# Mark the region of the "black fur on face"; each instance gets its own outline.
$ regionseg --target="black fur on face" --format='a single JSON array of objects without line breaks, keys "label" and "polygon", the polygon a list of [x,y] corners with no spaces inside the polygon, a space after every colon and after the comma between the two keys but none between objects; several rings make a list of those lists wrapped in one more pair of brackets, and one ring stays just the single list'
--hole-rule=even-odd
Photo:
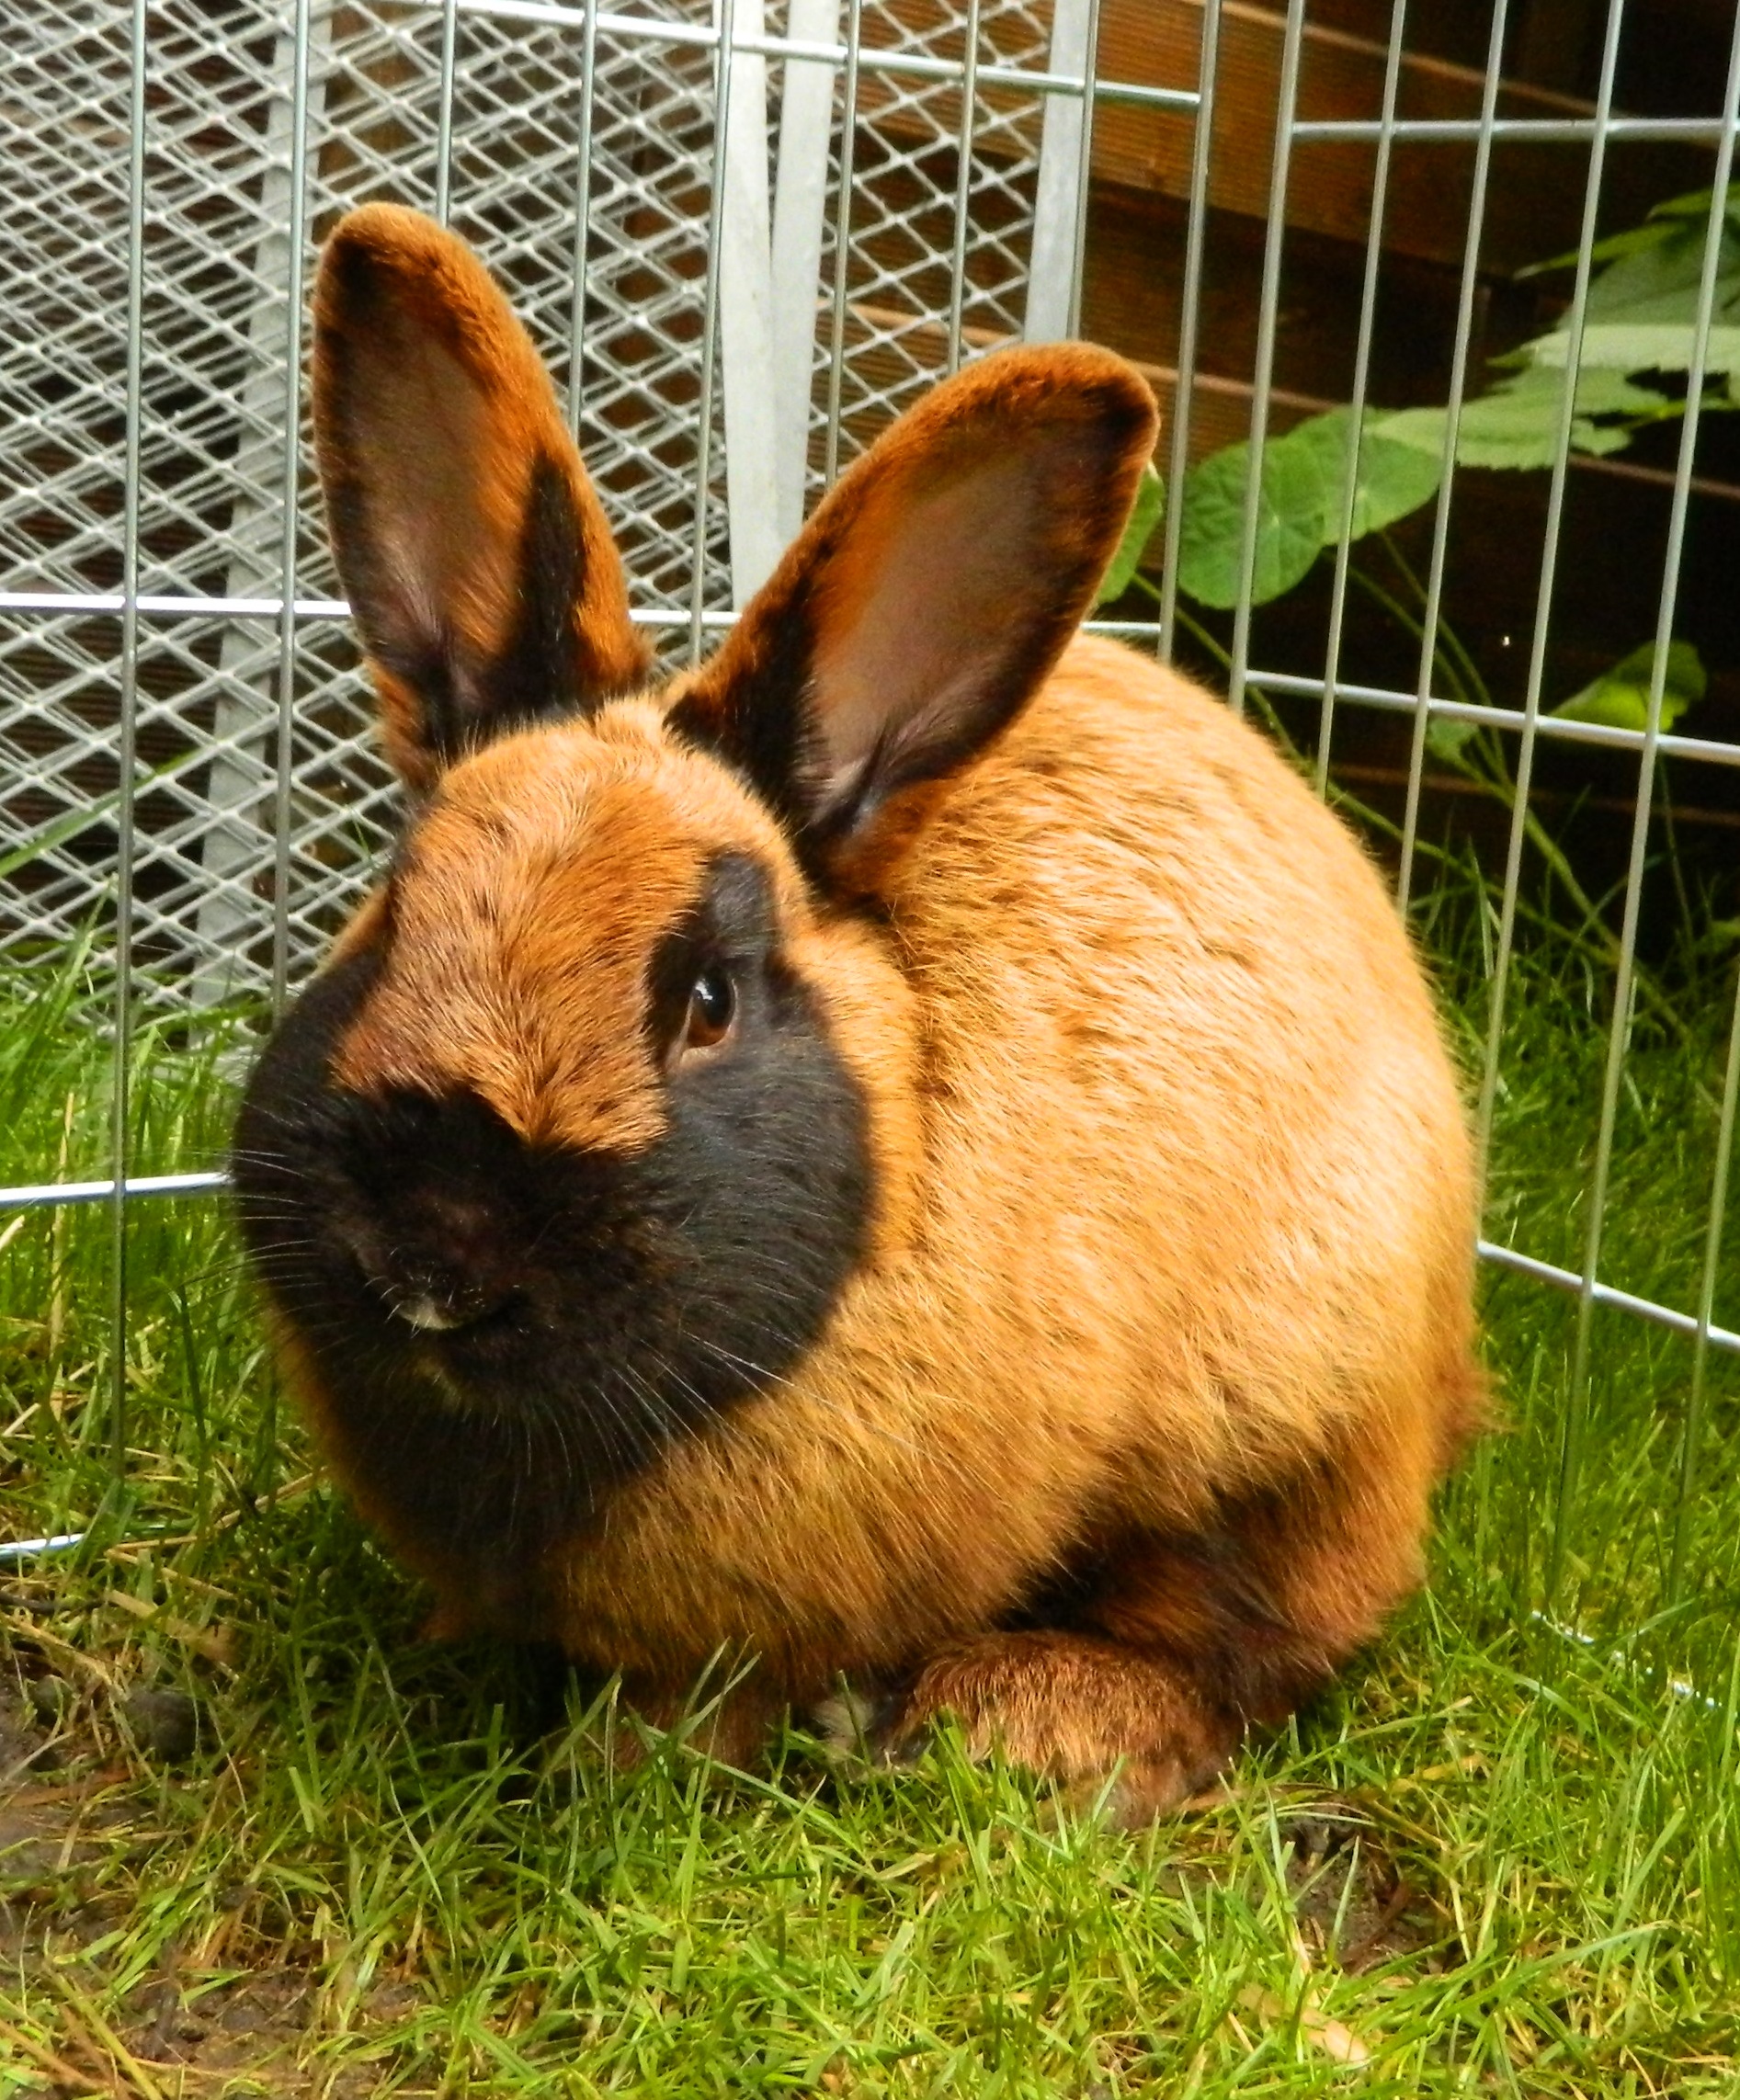
[{"label": "black fur on face", "polygon": [[[768,880],[752,857],[724,854],[712,863],[703,901],[661,944],[649,967],[644,1012],[622,1022],[645,1028],[666,1073],[668,1129],[633,1156],[527,1145],[473,1094],[362,1095],[332,1083],[333,1055],[377,976],[392,929],[318,978],[281,1023],[251,1077],[236,1129],[233,1171],[243,1237],[262,1283],[310,1358],[330,1405],[339,1468],[408,1547],[476,1565],[491,1595],[554,1540],[585,1532],[610,1494],[670,1442],[780,1381],[812,1344],[864,1250],[871,1193],[863,1104],[805,989],[782,962]],[[675,1054],[696,977],[727,971],[736,1010],[731,1039],[700,1057]]]}]

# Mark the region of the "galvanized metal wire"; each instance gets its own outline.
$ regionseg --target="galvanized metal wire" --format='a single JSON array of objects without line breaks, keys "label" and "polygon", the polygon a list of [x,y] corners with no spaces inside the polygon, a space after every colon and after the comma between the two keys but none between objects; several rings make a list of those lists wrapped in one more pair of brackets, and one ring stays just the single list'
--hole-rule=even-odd
[{"label": "galvanized metal wire", "polygon": [[[635,616],[665,647],[699,655],[767,567],[802,511],[869,439],[946,369],[1001,341],[1072,333],[1081,321],[1097,109],[1139,108],[1190,127],[1158,617],[1115,630],[1170,660],[1180,630],[1177,574],[1209,259],[1223,6],[1205,0],[1193,76],[1157,84],[1099,78],[1102,0],[654,0],[637,13],[512,0],[20,0],[8,16],[8,147],[0,176],[0,386],[23,411],[0,417],[0,852],[89,808],[87,834],[44,846],[24,880],[0,884],[0,960],[52,953],[100,919],[114,971],[113,1117],[108,1176],[0,1188],[0,1209],[100,1202],[112,1219],[114,1443],[124,1453],[128,1206],[219,1188],[217,1173],[130,1174],[129,1049],[137,1016],[283,998],[307,972],[392,832],[396,792],[377,755],[308,469],[304,305],[314,245],[340,210],[370,196],[419,203],[469,236],[503,277],[558,377],[637,590]],[[1694,1365],[1679,1466],[1683,1494],[1695,1484],[1711,1352],[1740,1349],[1716,1314],[1740,1075],[1740,1002],[1730,1025],[1695,1309],[1655,1303],[1600,1276],[1655,776],[1662,758],[1732,768],[1740,746],[1664,729],[1662,701],[1689,517],[1702,362],[1696,365],[1672,489],[1647,727],[1558,718],[1543,706],[1576,403],[1565,384],[1547,491],[1523,705],[1484,706],[1439,690],[1438,645],[1487,200],[1498,145],[1552,145],[1587,154],[1579,259],[1565,326],[1576,370],[1605,169],[1614,150],[1644,141],[1714,149],[1698,341],[1707,346],[1740,101],[1740,26],[1721,107],[1706,117],[1635,119],[1613,107],[1624,0],[1610,0],[1594,113],[1545,119],[1498,115],[1499,0],[1478,117],[1421,120],[1398,114],[1407,6],[1393,0],[1380,108],[1369,119],[1301,118],[1307,0],[1288,0],[1258,309],[1231,691],[1316,702],[1320,785],[1347,709],[1410,721],[1399,896],[1409,901],[1431,724],[1461,721],[1518,741],[1478,1115],[1484,1146],[1501,1079],[1525,836],[1538,753],[1558,742],[1635,755],[1638,778],[1579,1266],[1483,1241],[1487,1259],[1578,1300],[1574,1387],[1586,1393],[1598,1307],[1690,1337]],[[1444,448],[1414,689],[1344,677],[1350,549],[1395,156],[1473,147]],[[1314,149],[1366,147],[1373,176],[1352,370],[1348,464],[1322,676],[1262,667],[1253,579],[1287,264],[1287,201]],[[1565,1425],[1564,1493],[1572,1494],[1586,1425],[1579,1401]]]}]

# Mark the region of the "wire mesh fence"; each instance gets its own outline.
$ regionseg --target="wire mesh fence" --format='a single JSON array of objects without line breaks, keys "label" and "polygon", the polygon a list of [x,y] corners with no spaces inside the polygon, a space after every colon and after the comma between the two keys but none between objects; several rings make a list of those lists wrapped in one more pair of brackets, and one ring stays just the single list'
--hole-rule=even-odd
[{"label": "wire mesh fence", "polygon": [[[112,968],[116,1082],[108,1174],[73,1184],[48,1161],[0,1207],[108,1200],[115,1229],[115,1363],[124,1364],[126,1204],[217,1186],[210,1170],[129,1178],[128,1038],[137,1017],[279,1000],[305,976],[390,838],[397,812],[321,529],[307,440],[306,292],[317,242],[347,205],[385,197],[429,210],[472,239],[504,282],[554,371],[633,580],[636,615],[674,657],[700,650],[762,579],[818,491],[940,373],[1006,341],[1064,336],[1081,326],[1096,175],[1147,154],[1177,197],[1175,337],[1154,350],[1169,491],[1152,605],[1115,630],[1168,658],[1180,649],[1187,484],[1205,397],[1200,374],[1227,101],[1246,92],[1227,40],[1244,17],[1214,1],[1113,23],[1110,0],[647,0],[632,13],[527,0],[20,0],[7,15],[0,258],[0,963],[34,968],[95,934]],[[1395,716],[1408,726],[1394,857],[1400,905],[1416,899],[1433,739],[1460,724],[1503,738],[1513,783],[1491,914],[1488,1020],[1474,1084],[1484,1143],[1503,1082],[1531,798],[1543,749],[1602,746],[1632,767],[1628,844],[1603,982],[1601,1082],[1592,1107],[1580,1260],[1483,1242],[1489,1259],[1578,1297],[1574,1393],[1586,1385],[1598,1308],[1612,1307],[1691,1338],[1690,1458],[1710,1353],[1740,1351],[1740,1309],[1721,1302],[1723,1237],[1740,1073],[1740,1004],[1727,1022],[1696,1288],[1669,1305],[1604,1274],[1608,1186],[1638,991],[1638,944],[1661,766],[1740,766],[1740,744],[1674,732],[1666,689],[1708,388],[1740,366],[1730,188],[1740,104],[1740,19],[1705,114],[1639,119],[1615,102],[1625,0],[1602,10],[1598,86],[1586,107],[1516,116],[1500,95],[1508,8],[1496,0],[1472,114],[1416,117],[1404,104],[1408,6],[1393,0],[1373,106],[1352,115],[1308,108],[1312,9],[1276,11],[1275,108],[1251,182],[1266,190],[1225,672],[1231,704],[1302,707],[1319,783],[1332,785],[1348,719]],[[1547,704],[1565,515],[1581,426],[1578,385],[1561,386],[1529,543],[1533,609],[1514,705],[1447,687],[1443,637],[1490,212],[1519,150],[1575,155],[1584,179],[1561,362],[1583,371],[1601,203],[1617,155],[1666,142],[1705,154],[1709,174],[1677,455],[1664,473],[1653,661],[1641,724],[1560,714]],[[1450,152],[1471,156],[1449,329],[1447,392],[1411,682],[1351,675],[1352,569],[1393,195]],[[1265,665],[1261,583],[1293,200],[1357,155],[1365,229],[1321,664]]]}]

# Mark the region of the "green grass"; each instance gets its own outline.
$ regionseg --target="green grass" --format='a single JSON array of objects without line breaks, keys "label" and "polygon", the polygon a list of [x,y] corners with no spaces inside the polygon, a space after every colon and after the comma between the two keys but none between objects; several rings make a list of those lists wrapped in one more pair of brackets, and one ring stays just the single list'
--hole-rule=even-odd
[{"label": "green grass", "polygon": [[[946,1741],[910,1774],[836,1775],[793,1733],[760,1776],[719,1774],[675,1737],[627,1771],[611,1755],[631,1725],[605,1707],[541,1725],[535,1673],[512,1654],[417,1645],[418,1599],[318,1480],[298,1425],[281,1412],[218,1202],[141,1203],[130,1212],[125,1492],[111,1465],[110,1221],[101,1208],[28,1217],[0,1263],[0,1538],[97,1526],[83,1554],[7,1573],[0,1767],[0,2092],[1011,2094],[1731,2094],[1740,2088],[1740,1384],[1732,1357],[1712,1356],[1700,1486],[1687,1512],[1683,1594],[1666,1583],[1691,1346],[1634,1319],[1599,1311],[1583,1405],[1567,1391],[1575,1304],[1512,1276],[1486,1277],[1487,1345],[1513,1426],[1485,1441],[1443,1495],[1429,1588],[1319,1707],[1243,1758],[1224,1800],[1133,1837],[1069,1816],[1026,1778],[968,1766]],[[1695,1304],[1730,982],[1714,968],[1678,995],[1684,1037],[1639,1040],[1621,1107],[1604,1274],[1633,1291]],[[1530,960],[1515,988],[1488,1232],[1569,1266],[1577,1259],[1606,1018],[1574,964]],[[40,986],[0,986],[0,1168],[8,1181],[107,1172],[107,1060],[98,988],[73,969]],[[134,1171],[212,1164],[222,1145],[233,1037],[215,1024],[200,1044],[145,1027],[133,1060]],[[205,1731],[190,1761],[164,1765],[133,1743],[121,1708],[142,1682],[194,1693]],[[1560,1506],[1561,1437],[1584,1422],[1574,1498]],[[1476,960],[1460,995],[1472,1057],[1484,999]],[[1740,1248],[1731,1248],[1717,1317],[1740,1325]]]}]

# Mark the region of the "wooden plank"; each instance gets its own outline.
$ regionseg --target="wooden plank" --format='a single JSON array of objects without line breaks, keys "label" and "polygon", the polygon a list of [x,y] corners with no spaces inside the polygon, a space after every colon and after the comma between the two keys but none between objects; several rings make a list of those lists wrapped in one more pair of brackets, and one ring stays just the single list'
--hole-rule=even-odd
[{"label": "wooden plank", "polygon": [[[1227,0],[1223,7],[1210,200],[1223,211],[1266,219],[1285,15],[1250,0]],[[1495,151],[1481,267],[1499,276],[1575,244],[1587,151],[1578,144],[1501,142]],[[1396,148],[1392,171],[1385,248],[1420,260],[1461,264],[1475,157],[1473,144],[1410,143]],[[1104,0],[1097,56],[1100,79],[1148,86],[1195,87],[1203,0]],[[1096,112],[1094,176],[1138,192],[1188,197],[1194,127],[1190,115],[1107,101]],[[1354,244],[1366,238],[1374,151],[1370,144],[1305,142],[1296,146],[1288,208],[1289,225]],[[1301,119],[1371,119],[1380,112],[1386,54],[1382,41],[1313,21],[1305,29],[1299,103]],[[1707,152],[1677,145],[1632,144],[1609,155],[1604,221],[1612,227],[1636,222],[1655,201],[1707,180]],[[919,109],[908,98],[914,84],[897,75],[866,73],[859,85],[865,126],[908,148],[918,140],[950,152],[960,119],[957,93],[931,91]],[[1398,108],[1405,119],[1467,120],[1479,117],[1484,74],[1476,67],[1413,51],[1405,59]],[[1498,97],[1498,115],[1508,118],[1585,117],[1592,106],[1575,96],[1521,82],[1507,82]],[[894,15],[907,32],[924,31],[936,56],[958,56],[958,43],[938,27],[936,0],[896,0]],[[1018,134],[1038,126],[1038,113],[1006,90],[981,87],[982,102]],[[987,40],[985,61],[1032,65],[1035,59]],[[982,128],[977,151],[987,160],[1000,157],[996,131]]]},{"label": "wooden plank", "polygon": [[[1092,200],[1084,298],[1084,333],[1139,360],[1169,359],[1179,338],[1186,207],[1176,199],[1100,185]],[[1274,377],[1284,391],[1333,403],[1347,399],[1351,385],[1363,270],[1361,249],[1307,232],[1296,232],[1288,248]],[[1458,289],[1455,273],[1440,266],[1393,255],[1384,260],[1369,400],[1379,405],[1400,406],[1442,400],[1447,387]],[[1264,233],[1260,222],[1229,211],[1211,213],[1200,315],[1198,367],[1206,373],[1247,383],[1254,376]],[[1482,299],[1480,319],[1495,312],[1507,345],[1530,332],[1538,295],[1532,290]],[[1200,456],[1208,426],[1192,424],[1192,457]],[[1519,325],[1512,324],[1512,302],[1527,310]],[[1232,441],[1216,427],[1216,442]]]},{"label": "wooden plank", "polygon": [[[1211,197],[1222,210],[1265,218],[1284,26],[1281,13],[1241,0],[1226,0],[1223,21]],[[1501,144],[1495,153],[1482,265],[1504,274],[1575,244],[1581,207],[1586,150],[1576,145]],[[1457,264],[1465,238],[1473,156],[1473,145],[1412,144],[1395,150],[1385,247],[1421,259]],[[1100,77],[1155,86],[1195,84],[1202,0],[1105,0],[1099,50]],[[1189,119],[1109,102],[1098,111],[1095,134],[1095,175],[1134,189],[1188,196],[1191,145]],[[1369,145],[1305,143],[1295,148],[1288,223],[1348,242],[1365,239],[1374,153]],[[1371,119],[1379,113],[1385,56],[1381,43],[1314,24],[1305,30],[1298,114],[1304,119]],[[1635,145],[1609,157],[1609,222],[1632,223],[1657,199],[1697,183],[1708,154],[1677,146]],[[1412,55],[1405,62],[1399,109],[1407,118],[1467,119],[1479,115],[1483,76],[1473,68]],[[1507,84],[1497,100],[1501,117],[1587,115],[1588,106],[1575,97],[1519,84]]]}]

